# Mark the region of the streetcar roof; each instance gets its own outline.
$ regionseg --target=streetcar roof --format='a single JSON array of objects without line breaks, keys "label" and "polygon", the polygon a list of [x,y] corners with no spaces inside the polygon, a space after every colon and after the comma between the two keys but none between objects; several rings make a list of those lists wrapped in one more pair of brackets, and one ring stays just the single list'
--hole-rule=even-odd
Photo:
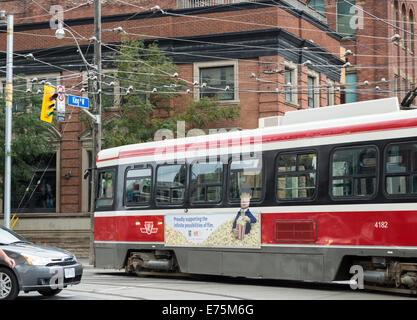
[{"label": "streetcar roof", "polygon": [[[203,144],[211,149],[223,148],[222,141],[232,146],[234,139],[247,140],[246,144],[256,144],[260,138],[262,143],[276,142],[279,134],[279,141],[306,140],[326,136],[341,136],[361,132],[389,130],[417,127],[417,110],[400,110],[397,98],[388,98],[320,108],[300,110],[287,112],[280,120],[280,125],[269,127],[211,134],[207,135],[163,140],[127,145],[101,150],[96,158],[99,167],[119,164],[119,160],[124,159],[123,163],[136,162],[140,157],[155,156],[158,152],[167,154],[175,148],[177,153],[179,147],[190,147]],[[384,139],[383,135],[379,134],[379,136],[372,139]]]}]

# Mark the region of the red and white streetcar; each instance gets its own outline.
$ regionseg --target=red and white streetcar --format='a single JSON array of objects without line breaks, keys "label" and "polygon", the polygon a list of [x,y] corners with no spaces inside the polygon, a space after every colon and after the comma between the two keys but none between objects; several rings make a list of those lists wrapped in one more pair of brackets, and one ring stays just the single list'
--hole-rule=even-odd
[{"label": "red and white streetcar", "polygon": [[104,268],[125,268],[129,272],[152,271],[175,272],[323,282],[330,282],[351,279],[351,266],[361,266],[365,285],[404,292],[417,293],[417,110],[400,110],[396,97],[329,107],[288,112],[278,119],[279,126],[143,143],[102,150],[97,156],[98,180],[94,225],[95,265]]}]

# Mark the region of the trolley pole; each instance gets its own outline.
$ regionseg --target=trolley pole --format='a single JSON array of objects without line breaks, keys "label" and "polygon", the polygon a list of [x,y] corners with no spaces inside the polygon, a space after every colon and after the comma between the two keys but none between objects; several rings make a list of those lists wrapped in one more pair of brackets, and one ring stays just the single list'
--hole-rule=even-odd
[{"label": "trolley pole", "polygon": [[94,64],[96,67],[96,85],[94,85],[94,100],[96,119],[93,126],[92,143],[92,162],[93,166],[92,175],[91,196],[90,219],[90,264],[95,265],[94,238],[94,218],[96,189],[97,177],[97,168],[96,161],[98,152],[101,150],[102,130],[101,125],[101,84],[102,65],[101,42],[101,0],[94,0],[94,35],[96,39],[94,45]]},{"label": "trolley pole", "polygon": [[12,128],[12,112],[13,90],[13,23],[14,15],[7,15],[7,45],[6,68],[6,93],[5,116],[5,161],[4,184],[4,226],[9,229],[10,227],[11,196],[11,150]]}]

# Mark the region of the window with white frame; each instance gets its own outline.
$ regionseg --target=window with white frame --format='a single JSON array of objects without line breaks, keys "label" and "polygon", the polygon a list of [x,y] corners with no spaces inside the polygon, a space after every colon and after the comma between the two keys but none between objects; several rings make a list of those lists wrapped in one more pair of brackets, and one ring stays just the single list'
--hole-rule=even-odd
[{"label": "window with white frame", "polygon": [[199,84],[195,87],[194,94],[194,98],[197,100],[206,97],[215,99],[221,102],[229,102],[238,101],[238,65],[237,61],[231,60],[230,61],[194,63],[194,82]]},{"label": "window with white frame", "polygon": [[285,102],[290,103],[296,105],[298,105],[298,101],[297,86],[298,77],[297,76],[297,67],[294,63],[285,61],[287,62],[284,63],[285,68],[284,75],[284,79],[285,83],[284,86],[284,90]]},{"label": "window with white frame", "polygon": [[318,89],[319,83],[319,74],[309,69],[308,74],[308,91],[307,89],[308,97],[308,107],[311,108],[316,108],[320,106],[320,97]]},{"label": "window with white frame", "polygon": [[352,103],[357,101],[357,73],[355,72],[350,72],[346,74],[346,86],[345,97],[346,103]]},{"label": "window with white frame", "polygon": [[398,75],[394,75],[394,94],[397,95],[398,95],[398,90],[399,92],[398,87],[399,77]]},{"label": "window with white frame", "polygon": [[335,103],[335,93],[334,82],[330,80],[327,80],[326,95],[326,105],[329,106],[334,105]]},{"label": "window with white frame", "polygon": [[355,10],[356,0],[338,0],[336,4],[337,14],[336,19],[337,17],[337,32],[344,37],[351,37],[356,35],[356,29],[351,24],[352,19],[355,14]]}]

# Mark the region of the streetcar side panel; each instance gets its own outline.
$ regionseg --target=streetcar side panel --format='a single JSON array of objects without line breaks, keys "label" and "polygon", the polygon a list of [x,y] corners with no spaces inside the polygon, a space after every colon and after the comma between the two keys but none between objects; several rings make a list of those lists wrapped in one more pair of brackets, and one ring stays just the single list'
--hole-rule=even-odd
[{"label": "streetcar side panel", "polygon": [[[402,194],[404,186],[401,181],[408,179],[407,189],[417,187],[413,173],[417,166],[410,165],[410,169],[390,169],[386,162],[392,162],[397,158],[388,154],[391,147],[417,143],[415,135],[403,137],[373,140],[359,139],[345,142],[339,137],[336,143],[272,149],[262,152],[263,166],[263,192],[261,197],[250,206],[259,216],[259,246],[237,247],[225,245],[206,246],[167,242],[167,221],[171,221],[173,217],[206,217],[235,216],[241,204],[229,200],[229,175],[231,156],[223,167],[222,200],[214,205],[206,203],[194,204],[190,202],[191,192],[190,184],[192,159],[186,161],[187,183],[184,189],[184,202],[180,205],[162,205],[155,202],[156,171],[159,164],[152,162],[117,165],[117,180],[117,189],[112,207],[98,208],[95,217],[95,239],[96,263],[97,267],[124,268],[133,253],[133,263],[142,267],[153,266],[163,269],[188,273],[296,280],[327,282],[349,276],[349,267],[355,263],[374,266],[379,270],[393,261],[417,263],[417,240],[415,236],[417,229],[416,191]],[[315,175],[314,191],[310,197],[300,197],[293,199],[279,197],[279,178],[287,176],[276,168],[280,156],[295,156],[315,153],[317,160],[317,169],[308,173]],[[127,170],[145,167],[152,168],[152,183],[147,205],[125,205]],[[362,150],[372,151],[375,156],[368,159],[363,169],[376,168],[372,173],[358,172],[343,176],[340,172],[346,169],[334,160],[352,155],[360,156]],[[357,193],[345,187],[349,179],[360,181],[356,186]],[[174,265],[165,263],[170,256],[176,261]],[[106,166],[99,171],[107,171]],[[383,258],[376,262],[374,258]]]}]

